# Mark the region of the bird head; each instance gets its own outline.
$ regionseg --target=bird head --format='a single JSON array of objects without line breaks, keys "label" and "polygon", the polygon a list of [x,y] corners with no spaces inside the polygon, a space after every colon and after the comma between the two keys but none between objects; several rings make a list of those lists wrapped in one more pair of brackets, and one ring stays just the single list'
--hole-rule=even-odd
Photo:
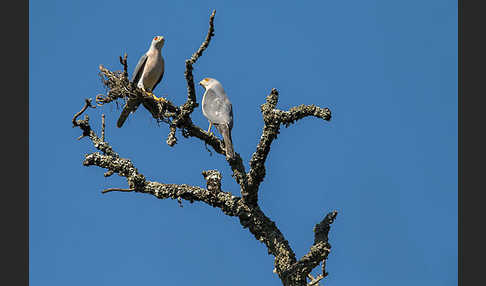
[{"label": "bird head", "polygon": [[206,89],[210,88],[210,87],[216,83],[217,83],[217,80],[210,78],[205,78],[199,82],[200,85]]},{"label": "bird head", "polygon": [[163,47],[165,40],[166,39],[162,36],[155,36],[152,41],[152,45],[157,48],[160,49]]}]

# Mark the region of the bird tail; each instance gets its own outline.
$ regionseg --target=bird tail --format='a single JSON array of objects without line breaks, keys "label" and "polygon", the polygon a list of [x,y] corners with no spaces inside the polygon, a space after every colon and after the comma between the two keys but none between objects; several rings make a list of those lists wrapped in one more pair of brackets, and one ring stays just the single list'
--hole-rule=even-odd
[{"label": "bird tail", "polygon": [[227,159],[228,158],[234,158],[235,155],[232,141],[231,136],[231,131],[228,125],[229,124],[218,124],[216,126],[219,132],[222,134],[225,145],[225,150]]},{"label": "bird tail", "polygon": [[120,128],[122,127],[125,121],[131,113],[134,113],[136,109],[137,109],[141,102],[131,98],[127,100],[127,101],[123,108],[123,109],[117,122],[117,127]]},{"label": "bird tail", "polygon": [[129,110],[126,105],[123,109],[117,122],[117,127],[120,128],[122,127],[125,121],[129,115],[130,114],[130,110]]}]

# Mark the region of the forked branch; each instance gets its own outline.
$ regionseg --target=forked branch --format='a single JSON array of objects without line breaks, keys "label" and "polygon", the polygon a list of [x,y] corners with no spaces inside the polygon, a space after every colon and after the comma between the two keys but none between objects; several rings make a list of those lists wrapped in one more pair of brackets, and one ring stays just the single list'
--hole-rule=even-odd
[{"label": "forked branch", "polygon": [[250,161],[250,170],[247,175],[248,186],[247,190],[249,203],[256,203],[258,200],[258,189],[266,174],[265,164],[271,145],[278,135],[282,124],[287,127],[296,121],[309,116],[313,116],[328,121],[331,119],[331,111],[327,108],[323,109],[314,105],[302,105],[292,108],[288,111],[284,111],[276,109],[279,97],[278,91],[273,88],[266,101],[261,107],[261,111],[263,116],[264,125],[261,137],[255,152],[254,152]]}]

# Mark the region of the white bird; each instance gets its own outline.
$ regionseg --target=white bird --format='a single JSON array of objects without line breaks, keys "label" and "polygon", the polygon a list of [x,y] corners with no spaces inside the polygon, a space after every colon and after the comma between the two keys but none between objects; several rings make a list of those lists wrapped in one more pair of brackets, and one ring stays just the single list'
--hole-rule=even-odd
[{"label": "white bird", "polygon": [[202,111],[204,116],[208,119],[209,123],[208,134],[213,124],[222,135],[225,146],[226,158],[234,158],[235,155],[231,136],[231,132],[233,125],[233,116],[232,105],[227,96],[220,82],[215,79],[209,78],[205,78],[198,83],[206,89],[202,99]]}]

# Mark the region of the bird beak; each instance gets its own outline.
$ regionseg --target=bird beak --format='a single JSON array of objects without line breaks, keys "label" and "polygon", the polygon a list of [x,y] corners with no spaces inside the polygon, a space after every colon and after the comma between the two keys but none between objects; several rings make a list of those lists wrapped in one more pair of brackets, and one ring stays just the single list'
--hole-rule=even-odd
[{"label": "bird beak", "polygon": [[204,87],[203,81],[200,81],[199,84],[200,85]]}]

